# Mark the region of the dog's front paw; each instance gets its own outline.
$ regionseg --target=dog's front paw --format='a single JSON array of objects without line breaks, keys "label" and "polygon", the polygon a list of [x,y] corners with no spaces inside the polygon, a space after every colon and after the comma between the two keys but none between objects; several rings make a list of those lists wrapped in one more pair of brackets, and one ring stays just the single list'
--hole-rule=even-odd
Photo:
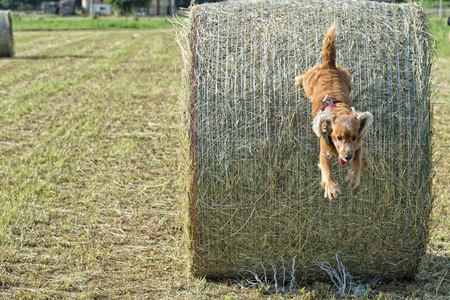
[{"label": "dog's front paw", "polygon": [[322,185],[325,190],[324,197],[329,199],[332,200],[338,197],[341,192],[340,186],[336,183],[332,181],[330,182],[322,182]]},{"label": "dog's front paw", "polygon": [[360,182],[360,175],[358,174],[352,173],[354,172],[349,172],[346,178],[346,182],[347,182],[350,188],[354,189],[359,186]]}]

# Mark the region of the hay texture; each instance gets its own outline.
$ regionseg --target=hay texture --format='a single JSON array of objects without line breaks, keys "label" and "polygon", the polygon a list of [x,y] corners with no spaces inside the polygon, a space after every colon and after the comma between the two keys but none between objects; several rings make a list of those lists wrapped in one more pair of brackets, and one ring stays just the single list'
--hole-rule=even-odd
[{"label": "hay texture", "polygon": [[[185,62],[181,99],[182,113],[183,158],[185,187],[184,210],[187,240],[193,272],[197,276],[216,277],[234,276],[245,269],[263,273],[258,267],[268,263],[282,271],[282,263],[296,259],[296,280],[313,280],[327,278],[326,274],[313,262],[334,262],[337,253],[351,275],[383,279],[414,278],[427,244],[432,204],[431,99],[430,76],[434,45],[427,31],[427,19],[419,5],[399,5],[375,1],[289,0],[245,1],[238,0],[190,7],[189,16],[178,36]],[[310,103],[302,89],[294,85],[294,78],[319,62],[323,38],[333,20],[338,20],[337,43],[337,60],[341,66],[351,68],[353,81],[352,98],[357,109],[374,113],[374,123],[365,142],[372,164],[362,175],[360,186],[354,191],[346,185],[345,178],[348,168],[340,167],[336,159],[334,174],[343,191],[334,202],[324,198],[318,164],[319,142],[311,127],[312,120]]]},{"label": "hay texture", "polygon": [[11,12],[9,11],[0,11],[0,57],[13,57],[14,55],[14,50],[12,25],[12,21]]}]

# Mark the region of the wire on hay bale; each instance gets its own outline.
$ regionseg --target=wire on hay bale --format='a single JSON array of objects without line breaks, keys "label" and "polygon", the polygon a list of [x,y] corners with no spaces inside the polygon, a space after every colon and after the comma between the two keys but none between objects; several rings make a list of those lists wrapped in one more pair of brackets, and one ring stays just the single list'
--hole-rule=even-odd
[{"label": "wire on hay bale", "polygon": [[10,11],[0,11],[0,57],[13,57],[14,53],[13,42],[12,19]]},{"label": "wire on hay bale", "polygon": [[[254,270],[261,261],[281,264],[280,259],[297,259],[297,278],[303,280],[325,279],[327,275],[312,261],[334,262],[337,253],[351,275],[382,279],[414,278],[427,244],[432,204],[432,150],[431,146],[432,90],[430,75],[435,46],[427,31],[427,19],[421,7],[415,4],[396,4],[368,1],[296,0],[235,0],[212,4],[193,5],[177,36],[185,62],[181,97],[182,125],[182,157],[186,192],[183,201],[186,234],[192,270],[196,276],[217,277],[233,276],[244,270]],[[352,71],[353,84],[352,97],[357,109],[374,113],[374,123],[365,142],[372,164],[362,175],[361,184],[355,191],[345,185],[346,168],[335,165],[334,172],[344,191],[335,201],[323,198],[318,163],[319,143],[311,128],[310,104],[302,89],[294,86],[294,77],[320,61],[321,44],[326,31],[335,18],[339,23],[337,35],[337,61]]]}]

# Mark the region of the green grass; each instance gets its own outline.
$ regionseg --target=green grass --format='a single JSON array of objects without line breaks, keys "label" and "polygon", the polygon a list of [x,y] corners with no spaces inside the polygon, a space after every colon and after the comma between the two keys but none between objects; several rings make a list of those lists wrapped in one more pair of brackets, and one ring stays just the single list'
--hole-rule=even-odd
[{"label": "green grass", "polygon": [[429,31],[435,35],[438,43],[438,46],[436,50],[437,57],[450,57],[450,39],[449,41],[450,26],[447,26],[447,18],[438,19],[440,18],[432,18],[429,22]]},{"label": "green grass", "polygon": [[131,17],[127,18],[109,17],[101,17],[97,18],[85,17],[58,17],[54,16],[30,15],[32,16],[14,13],[13,16],[13,29],[16,31],[59,30],[76,30],[99,29],[163,29],[172,28],[172,25],[168,19],[162,18],[139,18]]},{"label": "green grass", "polygon": [[[446,19],[432,18],[429,23],[429,29],[437,37],[437,50],[436,48],[437,60],[435,63],[435,81],[437,85],[436,92],[437,90],[434,113],[434,137],[433,139],[435,152],[434,156],[435,162],[434,192],[436,197],[436,201],[433,217],[435,225],[432,231],[432,238],[430,243],[430,247],[434,252],[438,253],[447,258],[447,266],[450,268],[450,237],[450,218],[442,216],[450,216],[450,136],[448,123],[450,112],[450,43],[449,38],[450,28],[446,23]],[[450,278],[448,273],[446,278]],[[450,287],[450,279],[448,285]]]},{"label": "green grass", "polygon": [[[179,173],[176,159],[178,150],[177,123],[174,114],[180,80],[180,51],[174,43],[173,32],[165,33],[153,30],[15,31],[16,58],[0,60],[0,299],[97,299],[101,298],[132,299],[290,299],[329,299],[333,297],[328,283],[314,283],[292,295],[267,295],[262,287],[242,291],[227,281],[215,282],[189,277],[181,244],[181,230],[176,220],[181,189],[177,184]],[[435,112],[435,146],[436,174],[434,188],[436,203],[433,213],[435,225],[431,231],[431,239],[423,266],[415,282],[395,282],[378,285],[372,291],[371,299],[447,299],[450,295],[450,218],[450,173],[448,118],[450,111],[450,55],[444,50],[438,49],[436,80],[442,83],[437,88]],[[446,41],[447,26],[437,22],[436,28],[431,22],[432,31],[438,36],[440,48]]]},{"label": "green grass", "polygon": [[173,132],[174,117],[169,114],[176,99],[176,79],[173,73],[173,58],[179,54],[175,46],[165,49],[172,41],[172,35],[148,31],[121,31],[112,33],[108,31],[60,32],[16,32],[16,58],[12,60],[0,60],[0,108],[2,112],[0,119],[0,294],[9,299],[28,293],[33,297],[59,297],[67,298],[138,295],[150,295],[154,281],[148,279],[162,277],[155,272],[163,265],[168,271],[180,264],[163,254],[168,252],[175,256],[176,244],[171,243],[173,234],[175,195],[173,185],[176,169],[174,162],[176,142]]},{"label": "green grass", "polygon": [[[439,8],[440,4],[440,0],[423,0],[422,2],[422,6],[425,8]],[[443,8],[448,8],[450,7],[450,3],[447,1],[443,0],[442,5],[443,3]]]}]

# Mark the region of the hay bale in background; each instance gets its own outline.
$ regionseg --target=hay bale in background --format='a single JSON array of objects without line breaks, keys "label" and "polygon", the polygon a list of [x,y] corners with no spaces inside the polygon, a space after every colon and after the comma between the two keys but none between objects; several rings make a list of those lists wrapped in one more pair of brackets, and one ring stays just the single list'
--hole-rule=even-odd
[{"label": "hay bale in background", "polygon": [[12,21],[11,12],[9,11],[0,11],[0,57],[13,57],[14,55],[13,31],[12,30]]},{"label": "hay bale in background", "polygon": [[[296,257],[296,279],[310,280],[326,278],[326,274],[312,262],[334,262],[337,252],[348,272],[355,276],[385,279],[414,277],[427,244],[432,201],[431,96],[430,77],[433,48],[428,36],[426,16],[419,5],[400,5],[373,1],[291,0],[235,1],[191,6],[189,19],[178,36],[185,62],[181,100],[183,111],[183,155],[186,193],[184,201],[187,239],[191,256],[193,273],[198,276],[217,277],[232,276],[243,270],[255,270],[261,261],[279,265]],[[326,31],[335,18],[339,21],[337,40],[337,62],[351,69],[353,76],[352,98],[358,110],[373,112],[374,124],[365,143],[372,163],[361,179],[361,185],[354,191],[345,185],[346,168],[335,165],[335,175],[344,190],[337,200],[331,201],[323,197],[318,166],[319,142],[311,128],[310,103],[300,88],[294,86],[294,78],[320,61],[321,44]]]},{"label": "hay bale in background", "polygon": [[76,4],[74,0],[63,0],[59,1],[59,13],[61,16],[65,16],[74,15],[75,13],[75,8]]},{"label": "hay bale in background", "polygon": [[41,7],[42,13],[47,14],[58,14],[58,2],[52,1],[41,2]]}]

